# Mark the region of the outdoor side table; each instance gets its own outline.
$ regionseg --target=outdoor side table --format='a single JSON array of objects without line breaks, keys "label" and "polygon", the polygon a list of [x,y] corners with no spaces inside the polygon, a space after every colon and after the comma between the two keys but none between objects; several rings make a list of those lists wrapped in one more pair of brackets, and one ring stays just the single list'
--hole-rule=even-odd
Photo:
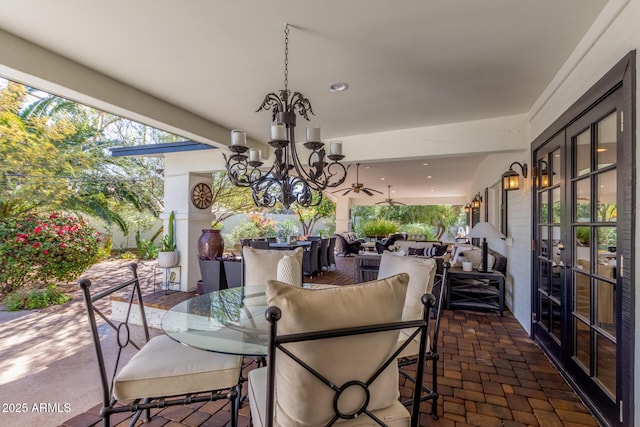
[{"label": "outdoor side table", "polygon": [[381,259],[381,255],[379,254],[364,253],[355,256],[354,265],[354,277],[355,283],[360,283],[368,281],[375,280],[377,276]]},{"label": "outdoor side table", "polygon": [[475,270],[467,272],[458,267],[452,267],[447,271],[446,309],[460,308],[496,310],[503,317],[504,305],[504,295],[505,277],[502,273],[497,271],[485,272]]}]

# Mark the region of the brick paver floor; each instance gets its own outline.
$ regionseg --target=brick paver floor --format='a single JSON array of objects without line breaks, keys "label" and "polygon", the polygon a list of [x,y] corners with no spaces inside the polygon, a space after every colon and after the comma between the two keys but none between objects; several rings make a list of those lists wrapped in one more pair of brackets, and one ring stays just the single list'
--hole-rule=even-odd
[{"label": "brick paver floor", "polygon": [[[502,318],[495,313],[460,310],[443,310],[439,348],[440,359],[438,373],[439,390],[438,410],[439,420],[431,418],[431,402],[422,403],[420,425],[453,427],[476,426],[488,427],[497,426],[519,427],[534,426],[548,427],[561,426],[598,426],[597,422],[547,358],[508,310]],[[153,411],[154,417],[149,426],[205,426],[220,427],[229,425],[229,403],[221,401],[167,408]],[[353,258],[338,258],[336,271],[305,280],[310,282],[344,284],[353,283]],[[87,412],[65,422],[65,427],[84,427],[98,425],[99,404]],[[246,402],[240,410],[240,426],[249,426],[249,408]],[[116,426],[128,425],[127,415],[112,418]],[[401,394],[410,397],[412,387],[401,380]],[[425,383],[431,384],[431,366],[427,366]],[[158,296],[155,304],[163,304]],[[172,296],[172,303],[180,296]]]}]

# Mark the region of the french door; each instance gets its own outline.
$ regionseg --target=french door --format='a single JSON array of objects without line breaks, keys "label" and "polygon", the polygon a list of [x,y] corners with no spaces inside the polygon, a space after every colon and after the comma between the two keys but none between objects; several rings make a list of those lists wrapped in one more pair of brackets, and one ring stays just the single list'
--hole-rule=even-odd
[{"label": "french door", "polygon": [[629,121],[625,130],[624,116],[629,113],[622,86],[618,85],[532,150],[535,173],[533,197],[533,336],[602,422],[611,425],[632,425],[633,413],[633,311],[632,250],[633,194],[632,158],[633,146]]}]

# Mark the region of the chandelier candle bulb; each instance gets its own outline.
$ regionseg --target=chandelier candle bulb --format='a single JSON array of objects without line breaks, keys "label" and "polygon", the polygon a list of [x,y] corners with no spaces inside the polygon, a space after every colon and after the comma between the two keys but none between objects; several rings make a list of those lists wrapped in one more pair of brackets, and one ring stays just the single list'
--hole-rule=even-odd
[{"label": "chandelier candle bulb", "polygon": [[249,154],[249,161],[254,162],[259,162],[260,160],[260,153],[258,150],[254,149],[250,149]]},{"label": "chandelier candle bulb", "polygon": [[286,140],[286,128],[284,124],[276,123],[275,123],[271,125],[271,139],[274,140]]},{"label": "chandelier candle bulb", "polygon": [[312,142],[320,142],[321,140],[321,128],[319,127],[307,127],[307,141]]},{"label": "chandelier candle bulb", "polygon": [[246,134],[244,131],[232,130],[231,135],[231,141],[232,145],[242,146],[246,146]]},{"label": "chandelier candle bulb", "polygon": [[340,141],[331,141],[330,146],[330,154],[333,155],[342,155],[342,142]]}]

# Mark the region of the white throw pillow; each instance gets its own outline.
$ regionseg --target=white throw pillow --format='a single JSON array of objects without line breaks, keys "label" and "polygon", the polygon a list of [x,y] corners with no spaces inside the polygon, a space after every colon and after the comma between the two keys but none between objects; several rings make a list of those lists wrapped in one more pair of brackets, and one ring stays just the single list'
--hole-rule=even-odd
[{"label": "white throw pillow", "polygon": [[277,263],[277,275],[276,280],[295,286],[302,286],[302,266],[297,256],[286,255]]},{"label": "white throw pillow", "polygon": [[[320,289],[308,289],[295,287],[276,281],[268,281],[265,288],[268,306],[278,306],[282,311],[282,317],[278,324],[278,334],[288,334],[395,322],[401,319],[409,279],[406,273],[385,279],[359,284]],[[288,348],[306,363],[317,370],[338,386],[355,379],[366,381],[387,357],[392,354],[397,344],[399,331],[384,332],[289,344]],[[333,414],[332,407],[335,393],[311,374],[283,353],[278,351],[276,361],[276,396],[275,417],[278,425],[326,425]],[[397,363],[395,359],[371,385],[369,410],[391,407],[399,398]],[[339,400],[340,408],[347,413],[360,406],[361,393],[346,393]]]}]

